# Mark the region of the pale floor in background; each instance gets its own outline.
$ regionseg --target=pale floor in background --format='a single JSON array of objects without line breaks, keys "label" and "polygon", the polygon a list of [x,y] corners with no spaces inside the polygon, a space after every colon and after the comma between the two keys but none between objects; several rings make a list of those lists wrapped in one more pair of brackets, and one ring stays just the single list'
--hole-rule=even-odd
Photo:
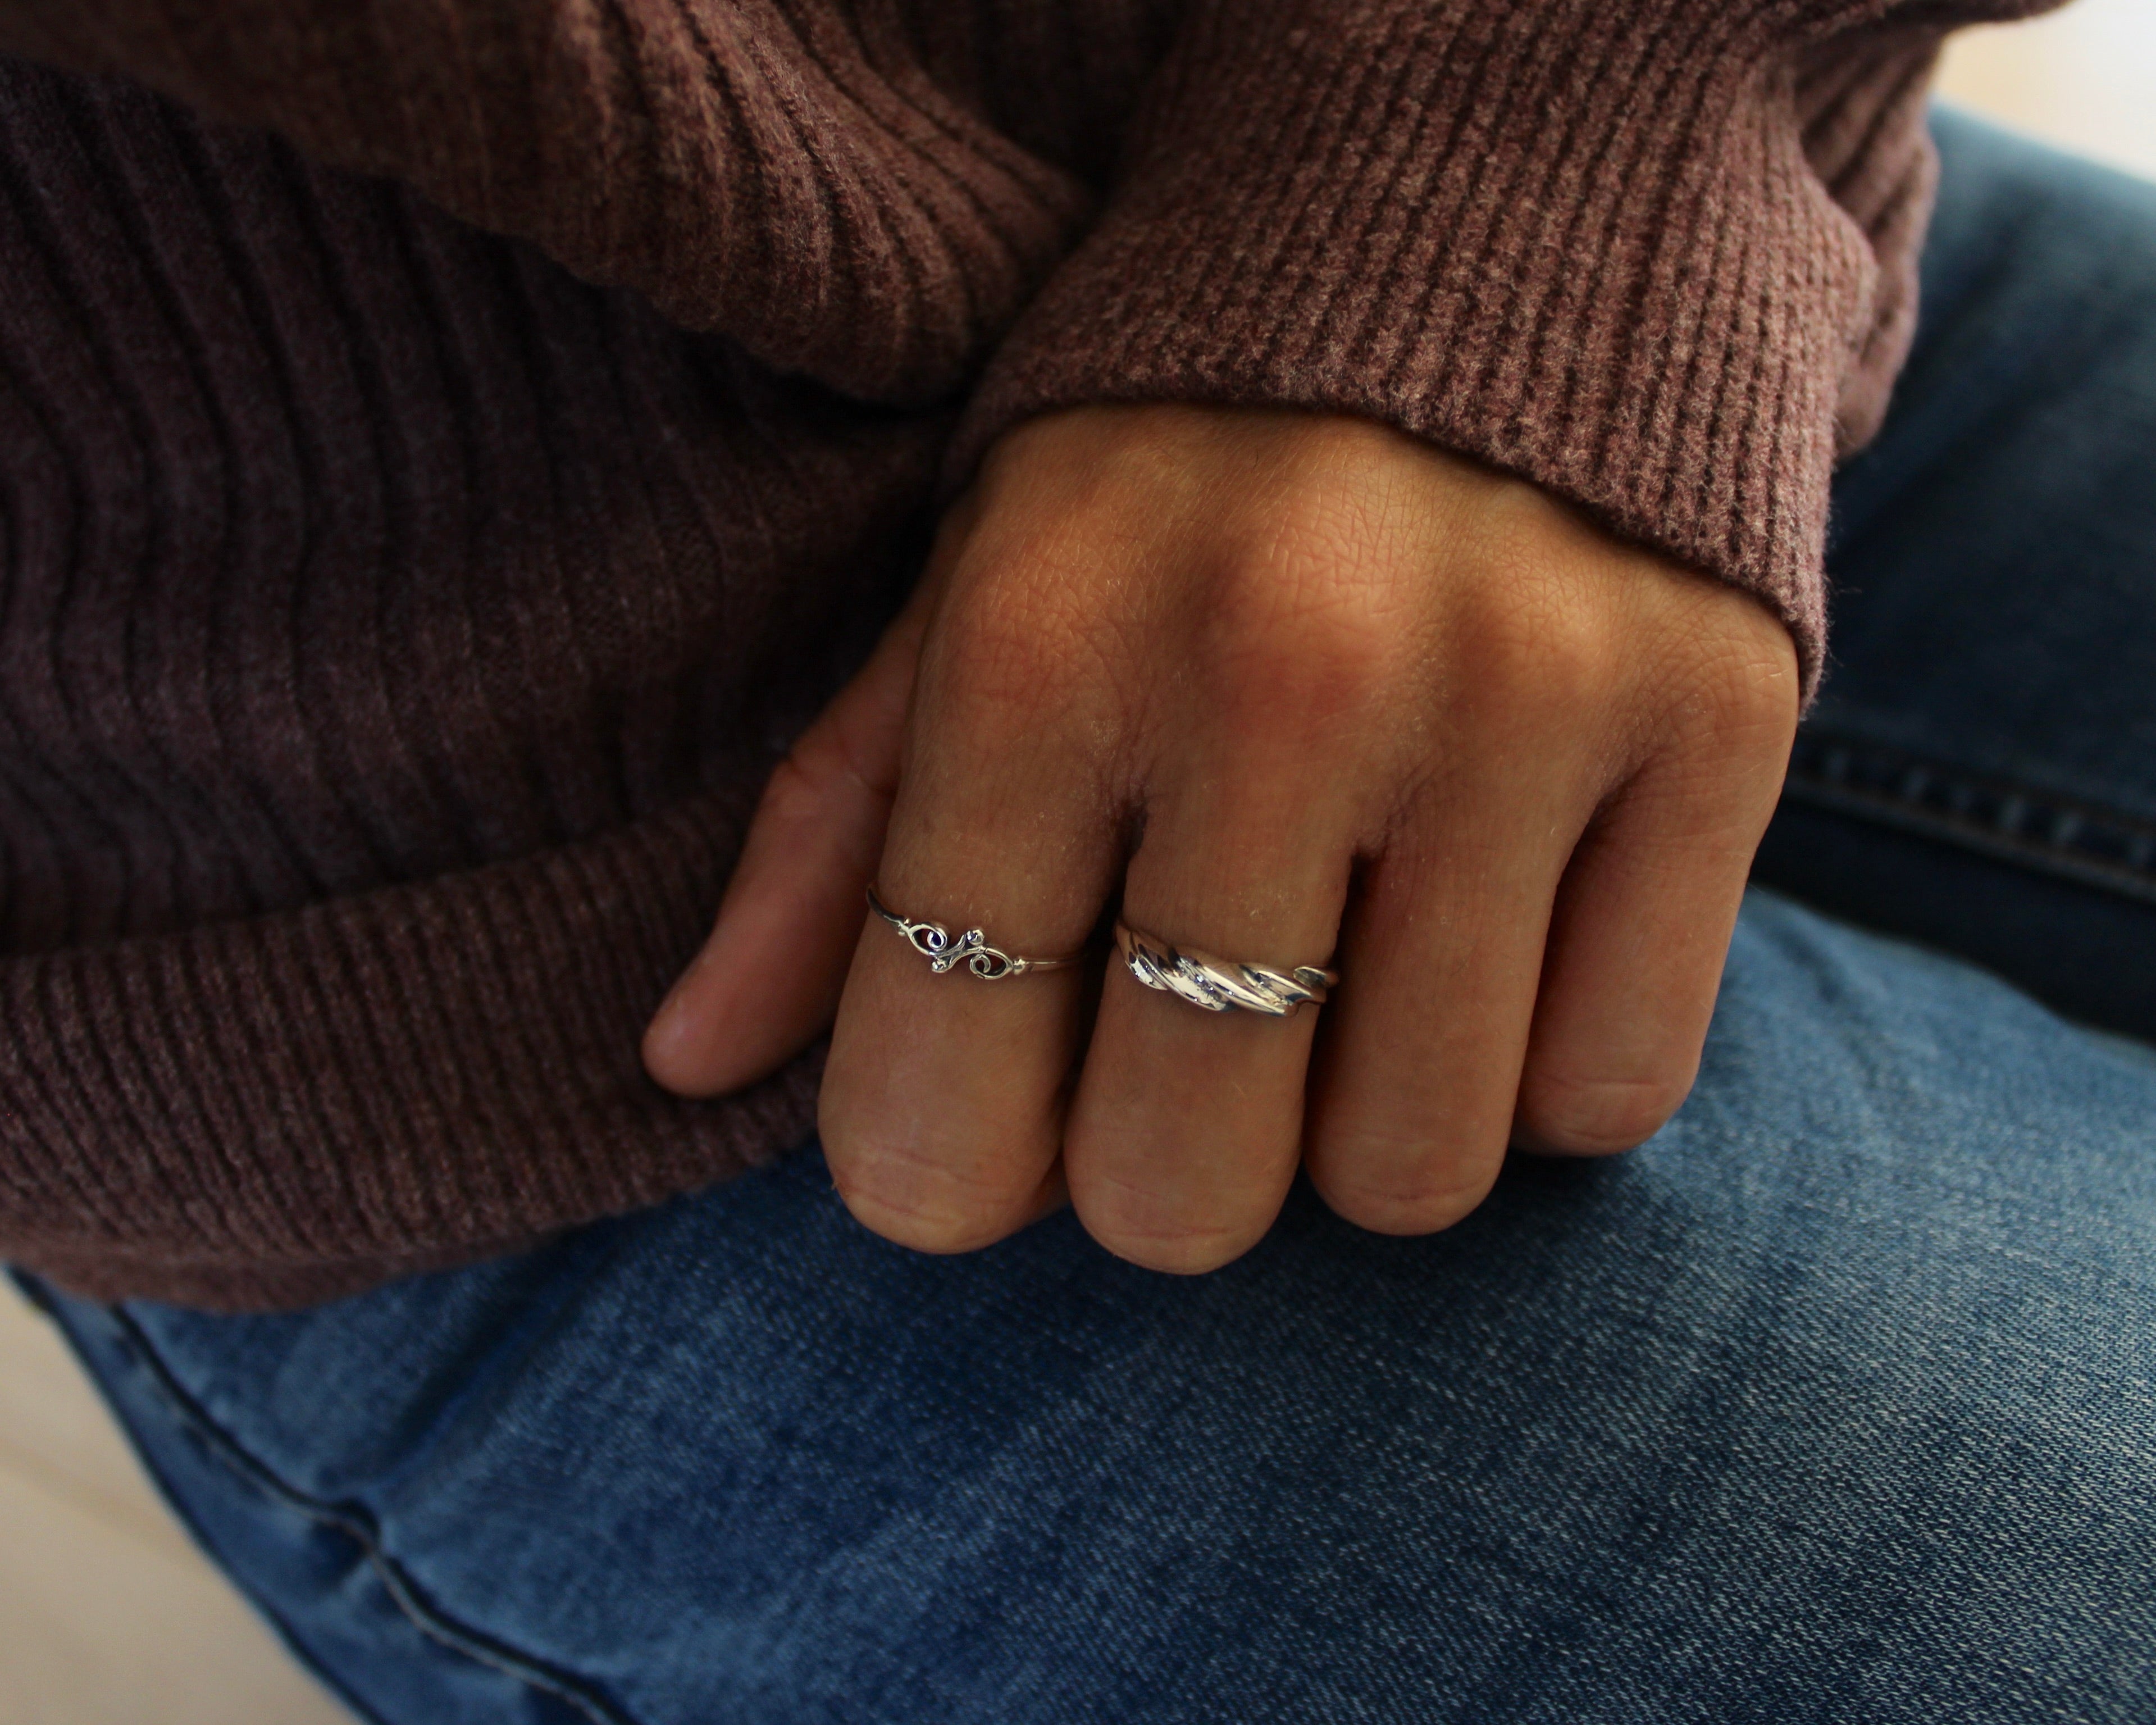
[{"label": "pale floor in background", "polygon": [[2024,131],[2150,177],[2156,177],[2156,0],[2082,0],[2062,11],[2027,23],[1964,31],[1950,44],[1941,82],[1942,95]]},{"label": "pale floor in background", "polygon": [[196,1549],[159,1499],[49,1323],[0,1282],[0,1725],[352,1725],[352,1717],[305,1673]]},{"label": "pale floor in background", "polygon": [[[199,1557],[163,1508],[49,1327],[0,1286],[0,1725],[350,1725],[349,1717],[294,1665],[257,1620]],[[1950,98],[2066,145],[2156,176],[2156,0],[2084,0],[2066,13],[2030,25],[1967,33],[1951,49],[1942,86]]]}]

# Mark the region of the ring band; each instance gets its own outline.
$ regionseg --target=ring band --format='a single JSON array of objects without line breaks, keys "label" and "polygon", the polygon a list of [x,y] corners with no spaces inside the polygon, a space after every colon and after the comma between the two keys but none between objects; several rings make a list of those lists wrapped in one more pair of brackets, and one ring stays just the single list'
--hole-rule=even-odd
[{"label": "ring band", "polygon": [[968,928],[955,940],[943,924],[907,918],[887,908],[873,883],[867,889],[867,901],[873,911],[894,927],[917,952],[928,959],[932,973],[942,975],[963,964],[975,978],[991,981],[1074,967],[1083,961],[1083,953],[1050,958],[1031,958],[1009,954],[988,944],[981,927]]},{"label": "ring band", "polygon": [[1178,950],[1157,937],[1140,932],[1119,920],[1115,928],[1116,943],[1132,976],[1145,987],[1168,993],[1209,1013],[1241,1009],[1270,1016],[1289,1016],[1302,1004],[1322,1004],[1340,978],[1336,970],[1306,966],[1287,970],[1224,960],[1194,950]]}]

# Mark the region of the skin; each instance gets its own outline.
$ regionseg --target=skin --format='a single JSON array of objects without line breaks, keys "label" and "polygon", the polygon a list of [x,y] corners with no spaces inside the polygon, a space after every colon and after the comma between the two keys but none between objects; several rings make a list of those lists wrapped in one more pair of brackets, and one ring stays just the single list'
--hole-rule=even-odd
[{"label": "skin", "polygon": [[[944,527],[922,587],[871,660],[774,773],[709,943],[654,1017],[644,1047],[651,1075],[683,1096],[711,1096],[752,1082],[831,1025],[819,1123],[832,1174],[850,1211],[879,1235],[932,1252],[984,1247],[1065,1201],[1108,1250],[1164,1271],[1204,1272],[1245,1252],[1270,1225],[1299,1164],[1343,1218],[1390,1235],[1445,1229],[1481,1202],[1509,1147],[1581,1156],[1623,1151],[1654,1133],[1690,1091],[1751,858],[1778,797],[1799,705],[1797,657],[1783,624],[1751,598],[1612,536],[1540,490],[1368,422],[1289,411],[1091,407],[1035,419],[1004,438]],[[861,903],[871,877],[893,907],[1034,956],[1078,950],[1114,911],[1173,943],[1277,966],[1334,963],[1346,978],[1327,1005],[1282,1019],[1201,1013],[1109,966],[989,983],[929,967]]]}]

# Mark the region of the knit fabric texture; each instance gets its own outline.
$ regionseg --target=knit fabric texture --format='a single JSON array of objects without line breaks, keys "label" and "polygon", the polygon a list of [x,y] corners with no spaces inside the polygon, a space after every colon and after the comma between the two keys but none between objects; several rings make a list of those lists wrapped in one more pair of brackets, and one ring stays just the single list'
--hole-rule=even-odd
[{"label": "knit fabric texture", "polygon": [[2030,0],[0,0],[0,1254],[82,1291],[245,1307],[305,1302],[483,1255],[727,1177],[798,1142],[812,1127],[817,1055],[734,1097],[692,1105],[660,1092],[638,1064],[642,1025],[707,927],[764,775],[899,603],[932,517],[1001,431],[1029,415],[1101,400],[1270,404],[1372,417],[1537,481],[1630,538],[1755,593],[1789,625],[1811,689],[1825,652],[1821,557],[1830,467],[1875,428],[1907,341],[1933,163],[1922,121],[1925,80],[1946,28],[2044,8]]}]

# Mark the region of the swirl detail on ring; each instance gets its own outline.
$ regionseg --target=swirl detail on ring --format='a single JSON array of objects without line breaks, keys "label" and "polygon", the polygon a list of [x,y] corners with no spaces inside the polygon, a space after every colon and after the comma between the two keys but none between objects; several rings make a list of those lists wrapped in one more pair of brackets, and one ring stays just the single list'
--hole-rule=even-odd
[{"label": "swirl detail on ring", "polygon": [[962,966],[972,975],[983,980],[995,981],[1035,972],[1068,968],[1079,961],[1075,957],[1042,959],[1012,955],[988,944],[983,929],[972,927],[954,938],[945,924],[905,917],[886,907],[873,885],[869,887],[867,896],[870,906],[902,935],[913,949],[929,960],[932,973],[942,975]]},{"label": "swirl detail on ring", "polygon": [[1322,1004],[1338,980],[1337,972],[1308,965],[1284,970],[1219,958],[1196,950],[1178,950],[1119,921],[1116,927],[1116,940],[1132,975],[1146,987],[1169,993],[1199,1009],[1214,1013],[1240,1009],[1276,1018],[1291,1015],[1303,1004]]}]

